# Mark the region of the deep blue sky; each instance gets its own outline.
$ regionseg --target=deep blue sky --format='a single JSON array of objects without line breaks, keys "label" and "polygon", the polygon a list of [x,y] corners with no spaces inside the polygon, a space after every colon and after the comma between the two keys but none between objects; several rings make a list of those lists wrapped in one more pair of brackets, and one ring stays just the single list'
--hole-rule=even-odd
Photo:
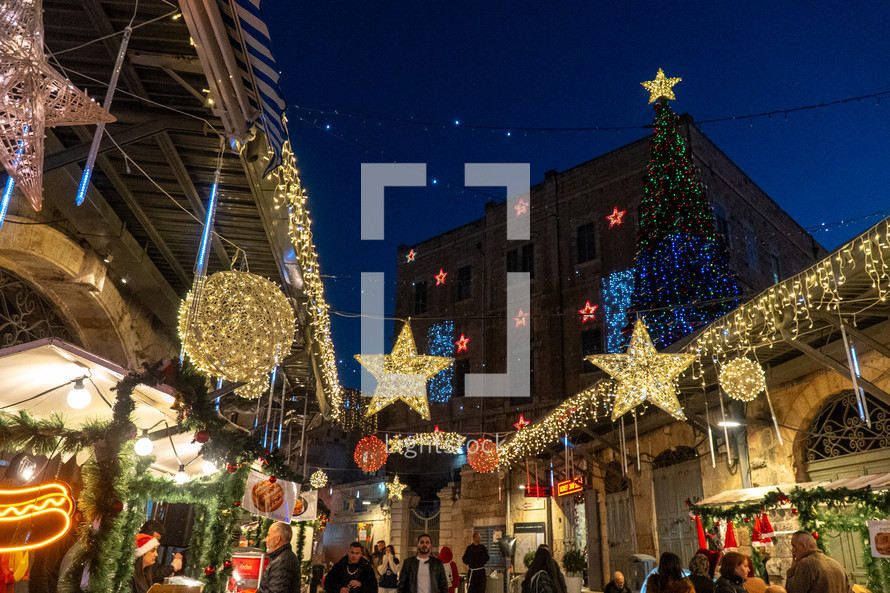
[{"label": "deep blue sky", "polygon": [[[684,81],[675,87],[674,111],[690,113],[696,121],[796,107],[890,90],[890,5],[886,2],[686,2],[582,3],[423,1],[361,2],[266,0],[263,7],[282,75],[281,86],[289,105],[289,129],[312,211],[313,227],[329,303],[335,311],[358,312],[360,272],[387,272],[387,313],[392,313],[397,245],[414,243],[482,216],[486,196],[446,182],[462,183],[464,162],[530,162],[534,186],[548,169],[563,170],[644,136],[646,131],[533,132],[473,130],[469,126],[540,127],[646,126],[654,117],[641,81],[652,79],[659,67]],[[775,117],[704,124],[701,129],[783,208],[805,227],[847,220],[888,208],[890,95],[879,103],[873,99]],[[360,241],[360,165],[364,162],[428,162],[428,188],[387,190],[386,241]],[[342,384],[358,387],[359,320],[332,315],[333,331]],[[876,216],[814,235],[830,249],[880,220]],[[462,123],[444,128],[411,125],[411,120]],[[341,114],[356,114],[399,120],[392,122]],[[342,115],[310,112],[305,108],[337,111]]]}]

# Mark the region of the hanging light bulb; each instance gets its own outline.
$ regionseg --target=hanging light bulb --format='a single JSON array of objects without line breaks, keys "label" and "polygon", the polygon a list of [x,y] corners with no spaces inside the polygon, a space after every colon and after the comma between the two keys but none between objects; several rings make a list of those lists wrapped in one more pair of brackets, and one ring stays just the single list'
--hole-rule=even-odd
[{"label": "hanging light bulb", "polygon": [[137,455],[142,456],[150,455],[153,451],[153,444],[148,435],[148,431],[147,429],[143,431],[142,436],[134,443],[134,451]]},{"label": "hanging light bulb", "polygon": [[217,472],[218,470],[217,466],[212,462],[208,460],[204,460],[202,466],[203,470],[205,474],[212,474]]},{"label": "hanging light bulb", "polygon": [[176,484],[180,485],[184,484],[189,481],[189,477],[185,471],[184,465],[180,464],[178,472],[175,474],[173,479]]},{"label": "hanging light bulb", "polygon": [[89,405],[91,399],[91,395],[88,390],[84,387],[84,378],[79,378],[74,383],[74,387],[69,392],[67,396],[67,402],[70,407],[74,409],[82,409]]}]

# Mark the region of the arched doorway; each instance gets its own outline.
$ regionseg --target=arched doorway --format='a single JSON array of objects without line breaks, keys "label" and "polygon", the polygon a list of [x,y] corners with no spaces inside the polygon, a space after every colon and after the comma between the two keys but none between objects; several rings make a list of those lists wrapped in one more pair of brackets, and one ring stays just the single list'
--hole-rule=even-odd
[{"label": "arched doorway", "polygon": [[609,570],[606,581],[616,571],[621,571],[627,579],[633,574],[632,565],[632,556],[636,551],[636,529],[631,484],[629,479],[622,473],[621,464],[616,461],[611,461],[604,467],[604,485],[606,504],[607,535],[609,552]]},{"label": "arched doorway", "polygon": [[[827,398],[806,430],[803,441],[805,462],[809,479],[815,481],[840,479],[880,473],[890,472],[890,408],[873,396],[866,394],[866,401],[871,421],[871,428],[860,419],[855,395],[852,390],[844,390]],[[844,533],[835,534],[825,533],[831,556],[843,564],[847,572],[852,574],[856,583],[866,584],[865,570],[862,561],[862,543],[858,534]]]},{"label": "arched doorway", "polygon": [[80,341],[76,336],[68,323],[54,305],[43,296],[34,285],[10,271],[0,267],[0,349],[45,338],[58,338],[67,342],[80,345]]}]

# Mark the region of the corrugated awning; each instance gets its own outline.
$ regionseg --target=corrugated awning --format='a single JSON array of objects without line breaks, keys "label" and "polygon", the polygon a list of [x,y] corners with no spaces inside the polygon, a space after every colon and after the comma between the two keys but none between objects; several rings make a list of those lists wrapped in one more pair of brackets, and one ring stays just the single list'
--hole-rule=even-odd
[{"label": "corrugated awning", "polygon": [[787,493],[795,488],[809,490],[821,487],[828,491],[840,488],[881,490],[890,488],[890,473],[883,473],[842,479],[834,481],[819,481],[776,485],[732,490],[728,490],[694,503],[698,505],[725,505],[754,502],[763,498],[770,492],[777,490]]}]

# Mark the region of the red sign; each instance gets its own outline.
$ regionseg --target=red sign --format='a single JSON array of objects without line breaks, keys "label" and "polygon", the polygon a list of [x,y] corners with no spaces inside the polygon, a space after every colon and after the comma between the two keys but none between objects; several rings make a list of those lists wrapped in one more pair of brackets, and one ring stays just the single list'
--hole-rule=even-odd
[{"label": "red sign", "polygon": [[551,486],[529,485],[525,489],[525,497],[546,498],[551,497]]},{"label": "red sign", "polygon": [[583,477],[580,476],[570,480],[564,480],[557,483],[557,496],[563,496],[580,492],[584,490],[584,484]]}]

